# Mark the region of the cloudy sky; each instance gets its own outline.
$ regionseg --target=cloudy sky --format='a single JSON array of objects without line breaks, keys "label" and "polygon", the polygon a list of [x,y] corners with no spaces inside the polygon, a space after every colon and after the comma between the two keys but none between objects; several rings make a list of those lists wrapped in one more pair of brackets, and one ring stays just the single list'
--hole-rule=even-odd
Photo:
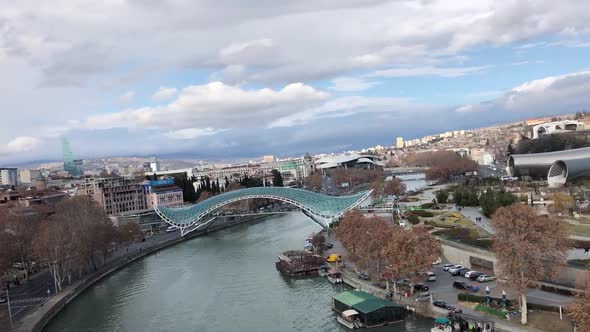
[{"label": "cloudy sky", "polygon": [[393,143],[396,136],[411,138],[453,129],[468,128],[547,114],[568,113],[590,107],[590,2],[570,0],[557,1],[401,0],[115,0],[93,1],[59,0],[48,1],[20,0],[0,3],[0,164],[60,158],[60,137],[69,138],[75,155],[84,158],[121,155],[172,155],[202,158],[244,157],[272,154],[281,156],[306,152],[333,151]]}]

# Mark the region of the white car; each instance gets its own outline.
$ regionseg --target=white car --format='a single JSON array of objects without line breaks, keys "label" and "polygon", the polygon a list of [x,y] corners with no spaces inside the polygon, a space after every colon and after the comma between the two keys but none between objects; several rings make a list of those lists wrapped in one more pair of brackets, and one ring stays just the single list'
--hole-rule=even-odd
[{"label": "white car", "polygon": [[447,272],[452,273],[454,273],[463,268],[465,267],[462,265],[454,265],[453,267],[448,269]]},{"label": "white car", "polygon": [[439,258],[433,262],[432,265],[436,265],[441,263],[442,262],[441,258]]},{"label": "white car", "polygon": [[496,278],[494,276],[488,275],[482,275],[477,278],[478,283],[479,282],[487,282],[494,281]]},{"label": "white car", "polygon": [[443,266],[443,270],[446,271],[447,271],[451,268],[455,266],[454,264],[444,264]]},{"label": "white car", "polygon": [[464,277],[468,278],[472,278],[470,277],[475,273],[479,273],[476,271],[469,271],[465,273]]},{"label": "white car", "polygon": [[436,281],[436,276],[432,271],[431,273],[430,271],[426,273],[427,277],[426,281],[432,282]]}]

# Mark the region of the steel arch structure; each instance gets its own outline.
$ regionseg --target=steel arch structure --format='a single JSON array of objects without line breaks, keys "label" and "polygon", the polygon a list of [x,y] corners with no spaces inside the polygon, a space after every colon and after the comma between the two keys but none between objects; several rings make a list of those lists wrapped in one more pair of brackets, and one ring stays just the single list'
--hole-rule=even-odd
[{"label": "steel arch structure", "polygon": [[205,226],[212,222],[214,218],[205,218],[223,206],[242,200],[258,198],[270,199],[285,202],[298,207],[318,220],[312,219],[326,229],[331,223],[341,217],[345,212],[358,206],[372,194],[371,190],[348,196],[330,196],[301,189],[281,187],[258,187],[235,190],[215,196],[193,205],[186,207],[176,208],[154,207],[155,212],[167,223],[172,226],[178,227],[183,235]]}]

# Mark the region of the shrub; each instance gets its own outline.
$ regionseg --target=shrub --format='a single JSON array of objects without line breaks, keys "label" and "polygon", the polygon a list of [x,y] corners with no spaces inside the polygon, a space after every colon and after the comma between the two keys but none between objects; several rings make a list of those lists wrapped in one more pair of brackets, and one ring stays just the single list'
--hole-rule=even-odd
[{"label": "shrub", "polygon": [[506,312],[505,312],[498,310],[492,308],[482,304],[478,304],[475,308],[476,311],[480,311],[502,318],[506,318]]},{"label": "shrub", "polygon": [[430,203],[426,203],[419,206],[424,209],[429,209],[435,206],[436,204],[431,202]]},{"label": "shrub", "polygon": [[412,225],[416,225],[420,223],[420,220],[418,216],[414,214],[410,214],[412,215],[409,215],[408,220]]},{"label": "shrub", "polygon": [[431,212],[422,210],[415,210],[410,212],[411,214],[422,217],[432,217],[435,215]]},{"label": "shrub", "polygon": [[530,310],[544,311],[555,312],[559,312],[559,307],[541,304],[533,303],[527,303],[527,308]]},{"label": "shrub", "polygon": [[[485,303],[485,296],[478,295],[474,294],[465,293],[461,293],[459,294],[458,295],[458,300],[466,302]],[[501,298],[490,297],[490,301],[492,302],[496,302],[501,303]],[[506,301],[507,306],[512,306],[512,300],[508,299]]]},{"label": "shrub", "polygon": [[541,289],[545,291],[568,296],[573,296],[574,294],[574,292],[570,291],[570,290],[552,286],[546,285],[541,285]]}]

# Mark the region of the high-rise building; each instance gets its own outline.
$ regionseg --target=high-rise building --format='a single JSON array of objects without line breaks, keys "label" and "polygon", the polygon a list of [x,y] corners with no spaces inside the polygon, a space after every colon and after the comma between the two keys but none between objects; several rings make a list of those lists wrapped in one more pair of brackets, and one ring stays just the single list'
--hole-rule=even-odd
[{"label": "high-rise building", "polygon": [[16,168],[0,168],[0,185],[4,185],[17,186],[18,184],[18,169]]},{"label": "high-rise building", "polygon": [[63,160],[64,170],[72,176],[78,177],[82,175],[82,160],[74,160],[73,155],[71,151],[70,145],[68,140],[62,137],[62,148]]},{"label": "high-rise building", "polygon": [[22,169],[23,170],[19,170],[19,182],[22,184],[34,184],[35,179],[41,174],[40,170]]},{"label": "high-rise building", "polygon": [[274,156],[272,155],[265,155],[267,156],[263,156],[263,162],[267,163],[274,162],[275,160]]},{"label": "high-rise building", "polygon": [[397,137],[396,142],[396,148],[398,149],[402,149],[404,146],[404,142],[403,137]]}]

